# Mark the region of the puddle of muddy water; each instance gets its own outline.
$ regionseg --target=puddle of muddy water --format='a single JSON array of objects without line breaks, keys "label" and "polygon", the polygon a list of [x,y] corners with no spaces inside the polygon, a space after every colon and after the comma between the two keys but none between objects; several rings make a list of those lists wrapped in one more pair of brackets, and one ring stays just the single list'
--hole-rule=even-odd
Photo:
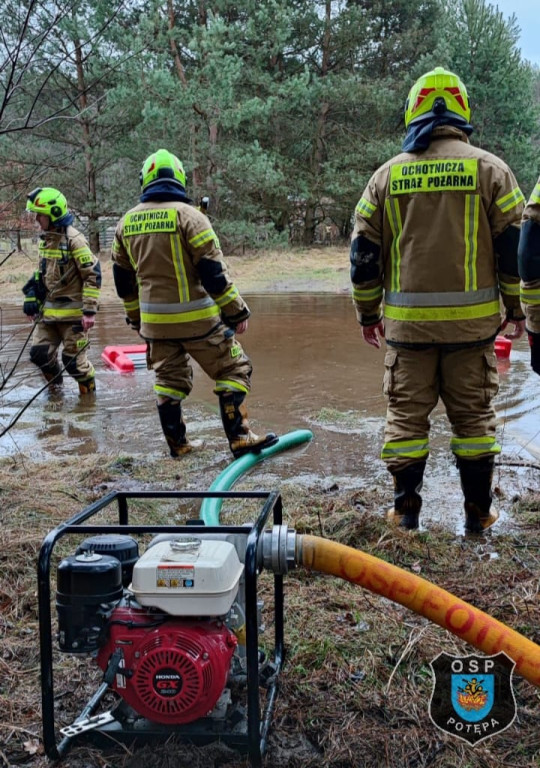
[{"label": "puddle of muddy water", "polygon": [[[253,427],[262,431],[271,429],[281,434],[298,429],[311,429],[314,441],[257,466],[252,475],[264,490],[290,483],[327,490],[383,487],[391,500],[390,478],[379,458],[385,415],[385,404],[381,390],[384,353],[363,343],[348,295],[281,294],[248,297],[252,312],[248,332],[240,338],[254,365],[253,390],[247,402]],[[62,397],[41,393],[0,441],[0,457],[21,451],[44,460],[48,454],[89,453],[97,451],[168,456],[159,426],[153,392],[153,374],[140,366],[131,374],[121,374],[109,368],[100,357],[105,346],[113,344],[136,344],[142,341],[125,326],[121,306],[113,304],[102,307],[92,339],[90,356],[96,368],[97,392],[95,400],[78,397],[75,383],[67,379]],[[496,402],[500,423],[499,438],[504,450],[495,476],[500,495],[495,501],[504,522],[513,497],[537,485],[537,469],[511,465],[540,462],[540,380],[530,371],[527,340],[516,341],[509,361],[499,361],[501,387]],[[425,477],[423,525],[434,520],[462,532],[462,502],[458,476],[449,451],[450,429],[441,405],[432,413],[431,452]],[[212,384],[194,362],[194,389],[183,408],[190,436],[204,438],[208,448],[217,452],[216,458],[228,462],[229,456]],[[4,429],[38,390],[42,382],[25,354],[0,396],[0,427]],[[29,330],[17,310],[3,310],[0,360],[4,377],[15,362]]]}]

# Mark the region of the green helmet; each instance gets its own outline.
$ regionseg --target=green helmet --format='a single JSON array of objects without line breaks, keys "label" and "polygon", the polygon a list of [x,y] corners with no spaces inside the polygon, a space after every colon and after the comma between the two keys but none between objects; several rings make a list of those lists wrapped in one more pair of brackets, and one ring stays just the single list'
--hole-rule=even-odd
[{"label": "green helmet", "polygon": [[467,92],[464,84],[457,75],[441,67],[436,68],[420,77],[412,87],[409,93],[405,106],[405,123],[406,127],[420,118],[440,116],[447,113],[460,118],[468,123],[470,119],[470,110]]},{"label": "green helmet", "polygon": [[140,175],[140,183],[143,191],[149,186],[157,181],[165,179],[181,185],[185,190],[185,174],[183,166],[180,160],[174,155],[165,149],[159,149],[144,160]]},{"label": "green helmet", "polygon": [[54,188],[46,187],[42,188],[38,187],[27,195],[26,210],[45,215],[49,217],[52,223],[54,223],[68,213],[68,207],[66,198],[60,191]]}]

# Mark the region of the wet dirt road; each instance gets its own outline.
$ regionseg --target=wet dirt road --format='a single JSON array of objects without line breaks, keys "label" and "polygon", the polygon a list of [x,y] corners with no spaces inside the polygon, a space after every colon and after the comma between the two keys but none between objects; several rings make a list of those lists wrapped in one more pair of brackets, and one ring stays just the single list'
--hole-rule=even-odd
[{"label": "wet dirt road", "polygon": [[[298,429],[311,429],[313,442],[278,456],[254,469],[263,491],[287,483],[327,489],[385,488],[391,501],[390,478],[379,458],[386,406],[381,391],[384,353],[363,343],[348,295],[281,294],[247,297],[253,313],[247,334],[239,338],[254,364],[253,388],[247,404],[255,430],[274,430],[281,434]],[[152,388],[154,376],[143,365],[130,374],[120,374],[106,365],[100,355],[107,344],[140,344],[140,338],[126,326],[119,303],[102,306],[91,340],[90,356],[98,372],[96,401],[79,397],[75,383],[67,378],[60,400],[41,393],[0,440],[0,456],[6,457],[21,452],[43,460],[49,455],[98,452],[168,457],[159,427]],[[501,495],[496,502],[504,519],[513,498],[526,488],[537,488],[538,469],[513,465],[540,464],[540,380],[530,371],[527,341],[523,339],[514,344],[509,361],[499,361],[501,385],[496,404],[500,422],[499,440],[504,448],[495,477]],[[450,431],[443,410],[439,405],[432,415],[431,452],[425,477],[423,523],[438,520],[459,532],[462,518],[458,475],[449,452]],[[183,408],[190,436],[204,438],[207,446],[214,447],[219,458],[228,461],[228,452],[211,383],[194,363],[194,389]],[[42,380],[28,360],[27,348],[0,396],[0,427],[3,431],[41,387]],[[16,308],[3,310],[0,361],[4,376],[13,368],[30,329]]]}]

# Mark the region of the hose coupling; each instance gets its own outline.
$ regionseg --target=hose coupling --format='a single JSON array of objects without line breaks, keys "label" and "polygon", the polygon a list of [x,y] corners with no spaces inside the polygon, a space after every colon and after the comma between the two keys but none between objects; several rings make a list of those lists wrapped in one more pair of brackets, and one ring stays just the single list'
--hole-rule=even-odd
[{"label": "hose coupling", "polygon": [[271,528],[273,529],[264,531],[261,538],[258,552],[259,566],[271,570],[277,575],[286,575],[289,570],[296,567],[296,540],[297,538],[295,529],[289,529],[287,525],[276,525]]}]

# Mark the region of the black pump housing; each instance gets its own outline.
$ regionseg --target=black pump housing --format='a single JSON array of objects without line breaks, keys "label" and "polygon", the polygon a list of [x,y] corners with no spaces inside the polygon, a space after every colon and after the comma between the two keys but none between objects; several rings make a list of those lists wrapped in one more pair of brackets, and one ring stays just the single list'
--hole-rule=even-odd
[{"label": "black pump housing", "polygon": [[57,639],[61,651],[72,653],[89,653],[99,648],[105,642],[104,631],[109,616],[123,595],[121,562],[115,557],[89,552],[69,556],[60,562],[57,569],[57,581],[56,604],[59,629]]}]

